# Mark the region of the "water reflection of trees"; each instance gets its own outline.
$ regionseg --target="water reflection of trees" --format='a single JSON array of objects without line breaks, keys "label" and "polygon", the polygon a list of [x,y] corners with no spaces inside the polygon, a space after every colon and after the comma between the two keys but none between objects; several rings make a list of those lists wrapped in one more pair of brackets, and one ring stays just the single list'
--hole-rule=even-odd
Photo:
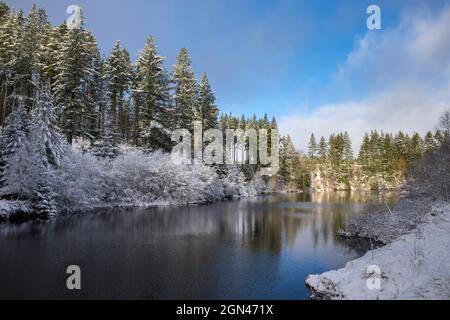
[{"label": "water reflection of trees", "polygon": [[76,233],[90,234],[94,237],[102,238],[102,234],[135,237],[136,243],[161,237],[204,237],[206,241],[213,241],[225,238],[230,241],[237,242],[243,247],[252,250],[262,250],[275,255],[280,253],[283,247],[292,248],[297,244],[299,238],[311,240],[313,247],[335,241],[337,230],[345,228],[349,218],[364,211],[368,202],[377,202],[376,195],[365,193],[337,192],[284,195],[215,203],[210,205],[150,209],[108,210],[65,218],[61,218],[48,222],[4,226],[0,229],[0,233],[9,237],[20,237],[26,234],[63,233],[67,234]]}]

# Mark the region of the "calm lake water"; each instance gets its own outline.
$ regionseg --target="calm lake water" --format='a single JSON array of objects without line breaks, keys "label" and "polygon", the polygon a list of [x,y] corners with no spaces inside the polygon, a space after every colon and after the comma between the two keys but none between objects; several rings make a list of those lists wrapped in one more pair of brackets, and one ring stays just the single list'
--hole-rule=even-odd
[{"label": "calm lake water", "polygon": [[[344,266],[346,262],[365,253],[366,248],[357,248],[352,244],[337,238],[336,233],[350,217],[365,212],[367,201],[376,201],[376,195],[341,193],[282,195],[228,201],[198,206],[146,209],[114,210],[58,218],[50,221],[0,225],[0,298],[101,298],[176,299],[308,299],[310,294],[303,282],[309,273],[318,273]],[[82,290],[69,291],[66,287],[66,268],[70,265],[80,265]]]}]

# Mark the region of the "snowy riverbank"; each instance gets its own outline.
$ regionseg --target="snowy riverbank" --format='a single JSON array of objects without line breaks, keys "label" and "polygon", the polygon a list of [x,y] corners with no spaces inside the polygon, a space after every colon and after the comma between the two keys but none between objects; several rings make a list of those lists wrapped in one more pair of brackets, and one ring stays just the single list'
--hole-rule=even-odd
[{"label": "snowy riverbank", "polygon": [[[319,275],[311,275],[307,277],[306,283],[313,291],[315,296],[319,298],[336,299],[450,299],[450,203],[435,203],[424,217],[425,222],[421,223],[413,230],[401,236],[386,246],[368,252],[362,257],[347,263],[344,268],[323,273]],[[368,274],[368,268],[374,270],[373,266],[377,266],[381,272],[380,277],[376,273]],[[381,282],[378,290],[376,285],[377,277]]]},{"label": "snowy riverbank", "polygon": [[[150,153],[131,148],[124,150],[115,159],[100,159],[87,152],[72,147],[68,147],[59,167],[46,170],[40,170],[31,164],[21,179],[9,178],[7,188],[0,189],[4,195],[16,195],[16,197],[9,196],[0,201],[0,220],[22,220],[38,217],[50,217],[60,213],[73,212],[84,212],[99,208],[124,207],[138,207],[173,206],[212,202],[230,198],[252,196],[265,193],[267,189],[262,177],[256,174],[249,180],[237,165],[223,166],[219,174],[215,168],[203,164],[193,165],[177,165],[172,162],[170,154],[159,152]],[[8,199],[21,199],[21,201]],[[45,185],[45,189],[39,187]]]}]

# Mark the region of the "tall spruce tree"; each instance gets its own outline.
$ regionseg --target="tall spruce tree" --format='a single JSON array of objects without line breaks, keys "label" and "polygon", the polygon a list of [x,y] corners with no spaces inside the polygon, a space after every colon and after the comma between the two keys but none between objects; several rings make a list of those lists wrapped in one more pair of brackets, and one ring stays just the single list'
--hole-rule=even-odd
[{"label": "tall spruce tree", "polygon": [[128,51],[120,46],[120,41],[117,41],[111,52],[110,56],[106,59],[105,64],[104,76],[107,83],[108,90],[108,94],[110,118],[113,130],[113,134],[115,133],[120,136],[121,140],[126,140],[126,130],[128,111],[126,108],[127,105],[125,99],[127,93],[130,87],[131,82],[132,68]]},{"label": "tall spruce tree", "polygon": [[35,153],[40,162],[47,168],[51,167],[55,168],[60,166],[62,158],[65,152],[63,138],[57,125],[55,114],[55,109],[52,102],[49,85],[45,84],[40,87],[38,99],[32,114],[31,139]]},{"label": "tall spruce tree", "polygon": [[49,85],[49,81],[41,81],[41,85],[37,102],[33,112],[33,122],[31,128],[30,142],[32,147],[33,159],[31,165],[35,173],[34,181],[35,185],[32,200],[34,213],[41,216],[51,216],[55,215],[57,210],[54,198],[56,194],[51,183],[51,179],[52,169],[58,168],[61,164],[65,151],[65,146],[63,138],[56,123],[56,119],[51,97]]},{"label": "tall spruce tree", "polygon": [[50,32],[51,26],[43,9],[38,9],[34,4],[30,12],[24,21],[23,30],[20,34],[19,43],[19,51],[16,57],[16,69],[15,71],[17,76],[16,87],[20,88],[19,94],[27,99],[27,109],[31,110],[34,106],[38,97],[39,86],[40,86],[39,80],[41,79],[40,72],[40,58],[42,55],[42,50],[44,46],[44,42]]},{"label": "tall spruce tree", "polygon": [[195,111],[197,110],[198,98],[198,87],[193,70],[192,71],[191,61],[186,48],[182,48],[177,57],[176,63],[173,67],[172,80],[175,86],[175,92],[174,96],[175,108],[174,112],[175,124],[176,128],[185,128],[187,129],[192,128],[192,122],[195,118]]},{"label": "tall spruce tree", "polygon": [[312,159],[314,159],[316,157],[317,149],[317,144],[316,139],[313,133],[312,133],[310,137],[309,143],[308,146],[308,156]]},{"label": "tall spruce tree", "polygon": [[431,153],[438,149],[438,143],[435,138],[435,137],[431,131],[428,131],[425,136],[424,141],[424,145],[423,145],[425,153]]},{"label": "tall spruce tree", "polygon": [[92,124],[98,97],[95,90],[98,86],[100,58],[95,38],[92,33],[85,29],[83,22],[80,28],[75,28],[68,30],[64,37],[59,53],[56,67],[57,73],[54,85],[54,89],[58,113],[60,114],[60,126],[66,137],[68,142],[72,143],[74,138],[79,137],[83,137],[92,138],[91,124]]},{"label": "tall spruce tree", "polygon": [[28,195],[26,185],[28,183],[34,182],[24,178],[29,169],[28,163],[31,150],[31,146],[29,142],[31,127],[31,123],[28,115],[25,109],[24,103],[19,103],[18,107],[9,114],[3,127],[0,138],[0,198],[11,198],[20,199]]},{"label": "tall spruce tree", "polygon": [[199,97],[197,114],[196,115],[196,119],[202,121],[203,129],[204,130],[212,128],[216,128],[218,123],[218,109],[215,103],[216,99],[212,90],[206,73],[204,73],[201,80],[199,87]]},{"label": "tall spruce tree", "polygon": [[168,144],[166,130],[171,127],[170,118],[170,107],[169,82],[167,72],[163,64],[164,58],[157,53],[153,37],[149,37],[144,48],[140,53],[135,68],[135,78],[133,84],[133,102],[134,106],[133,133],[133,141],[136,146],[143,146],[150,149],[167,148]]},{"label": "tall spruce tree", "polygon": [[320,161],[323,163],[327,160],[328,150],[328,145],[326,139],[322,136],[320,139],[317,149],[317,153]]},{"label": "tall spruce tree", "polygon": [[289,135],[280,138],[280,176],[282,177],[284,184],[291,185],[295,178],[295,169],[297,162],[298,158],[298,154],[292,142],[291,138]]},{"label": "tall spruce tree", "polygon": [[0,26],[0,76],[1,84],[0,119],[0,124],[3,124],[9,113],[14,109],[17,102],[17,89],[16,82],[18,75],[17,71],[19,63],[22,59],[17,60],[20,49],[20,39],[22,30],[23,18],[20,12],[12,11],[5,15],[5,19]]},{"label": "tall spruce tree", "polygon": [[353,153],[351,139],[347,131],[345,131],[343,136],[344,150],[344,157],[345,161],[349,162],[353,161]]}]

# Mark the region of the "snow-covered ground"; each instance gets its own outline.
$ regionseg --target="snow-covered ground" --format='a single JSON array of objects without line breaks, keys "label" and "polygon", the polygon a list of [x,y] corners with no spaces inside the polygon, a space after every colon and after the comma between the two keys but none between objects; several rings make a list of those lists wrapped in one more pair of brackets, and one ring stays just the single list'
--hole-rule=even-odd
[{"label": "snow-covered ground", "polygon": [[313,291],[315,296],[319,298],[338,299],[450,299],[450,203],[435,203],[426,216],[426,221],[419,225],[413,230],[401,236],[386,246],[370,251],[358,259],[348,262],[344,268],[319,274],[307,276],[306,283]]}]

